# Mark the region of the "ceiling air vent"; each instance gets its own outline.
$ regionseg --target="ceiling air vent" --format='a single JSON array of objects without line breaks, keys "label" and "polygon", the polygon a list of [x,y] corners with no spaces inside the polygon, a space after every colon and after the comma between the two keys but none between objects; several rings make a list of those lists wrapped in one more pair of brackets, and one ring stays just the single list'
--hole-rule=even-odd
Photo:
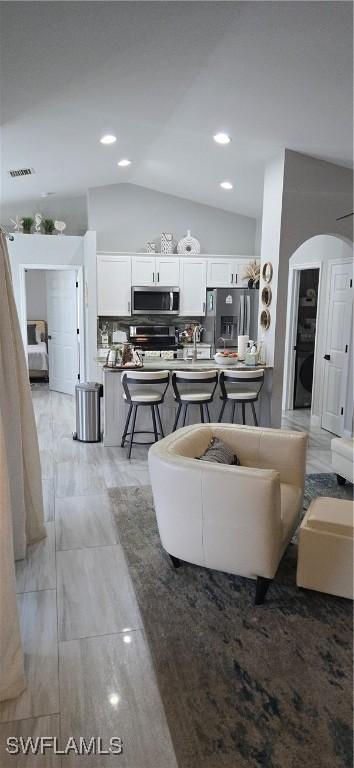
[{"label": "ceiling air vent", "polygon": [[31,175],[33,175],[35,172],[33,168],[25,168],[21,169],[16,169],[10,170],[8,171],[9,175],[13,178]]}]

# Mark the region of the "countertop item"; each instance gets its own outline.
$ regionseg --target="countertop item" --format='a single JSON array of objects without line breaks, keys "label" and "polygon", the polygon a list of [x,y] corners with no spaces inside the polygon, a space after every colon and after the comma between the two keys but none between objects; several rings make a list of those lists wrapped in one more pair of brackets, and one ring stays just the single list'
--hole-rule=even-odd
[{"label": "countertop item", "polygon": [[[215,362],[214,360],[199,360],[195,361],[183,360],[163,360],[160,358],[156,360],[150,360],[141,367],[140,370],[155,371],[164,369],[169,370],[180,370],[201,371],[221,368]],[[273,366],[265,365],[248,366],[241,362],[236,362],[231,365],[228,365],[228,370],[233,369],[242,370],[269,369]],[[104,371],[111,373],[120,372],[126,369],[122,366],[118,366],[111,368],[104,365]]]}]

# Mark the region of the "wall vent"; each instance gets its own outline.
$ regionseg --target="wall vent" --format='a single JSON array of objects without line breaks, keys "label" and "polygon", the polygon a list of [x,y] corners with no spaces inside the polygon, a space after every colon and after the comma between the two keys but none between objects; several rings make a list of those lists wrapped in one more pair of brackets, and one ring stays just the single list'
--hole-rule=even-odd
[{"label": "wall vent", "polygon": [[13,178],[24,176],[33,175],[35,172],[33,168],[24,168],[22,169],[13,169],[8,171],[9,175]]}]

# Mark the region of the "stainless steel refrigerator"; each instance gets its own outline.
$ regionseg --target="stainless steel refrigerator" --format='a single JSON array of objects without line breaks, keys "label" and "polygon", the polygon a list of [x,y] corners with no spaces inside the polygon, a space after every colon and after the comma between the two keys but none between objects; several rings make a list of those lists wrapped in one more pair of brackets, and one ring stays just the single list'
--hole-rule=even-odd
[{"label": "stainless steel refrigerator", "polygon": [[225,346],[232,347],[237,347],[238,335],[248,335],[250,339],[257,340],[258,324],[258,315],[259,293],[258,289],[239,288],[207,289],[206,315],[203,324],[204,329],[203,342],[212,344],[214,348],[223,346],[222,341],[217,341],[222,337],[225,341]]}]

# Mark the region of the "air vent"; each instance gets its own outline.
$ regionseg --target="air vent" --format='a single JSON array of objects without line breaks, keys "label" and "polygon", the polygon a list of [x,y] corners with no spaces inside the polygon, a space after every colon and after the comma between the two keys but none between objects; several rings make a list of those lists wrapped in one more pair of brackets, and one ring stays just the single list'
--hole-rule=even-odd
[{"label": "air vent", "polygon": [[13,178],[31,175],[33,175],[35,172],[33,168],[26,168],[22,169],[16,169],[10,170],[8,171],[9,175]]}]

